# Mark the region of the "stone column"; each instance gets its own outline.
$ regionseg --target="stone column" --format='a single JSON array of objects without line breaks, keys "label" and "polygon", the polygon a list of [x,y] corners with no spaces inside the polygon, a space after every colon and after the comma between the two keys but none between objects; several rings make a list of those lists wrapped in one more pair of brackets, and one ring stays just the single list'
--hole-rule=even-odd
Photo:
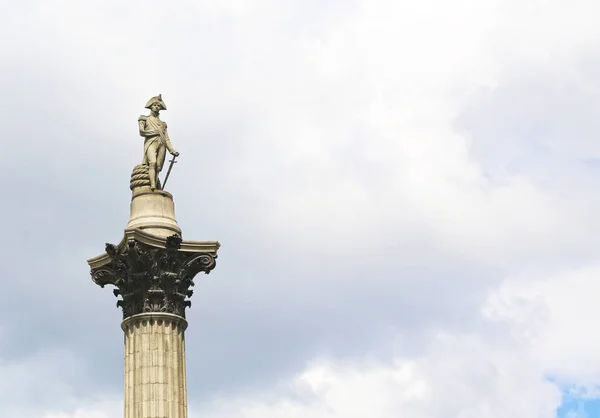
[{"label": "stone column", "polygon": [[163,313],[136,314],[123,321],[122,328],[125,334],[125,382],[124,386],[125,410],[125,418],[136,418],[140,417],[157,418],[187,418],[187,400],[185,362],[185,347],[184,332],[188,322],[183,318],[175,315]]}]

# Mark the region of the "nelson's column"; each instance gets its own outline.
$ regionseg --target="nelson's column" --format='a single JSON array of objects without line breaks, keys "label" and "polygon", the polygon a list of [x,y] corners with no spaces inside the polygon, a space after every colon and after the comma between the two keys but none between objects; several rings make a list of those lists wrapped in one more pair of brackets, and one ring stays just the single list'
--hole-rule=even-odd
[{"label": "nelson's column", "polygon": [[[160,94],[145,104],[151,113],[138,118],[139,132],[144,139],[144,153],[142,163],[133,168],[130,185],[132,192],[129,221],[124,231],[124,237],[118,245],[106,244],[105,253],[88,260],[93,281],[100,286],[113,285],[115,296],[120,297],[116,305],[123,310],[124,352],[124,418],[187,418],[187,403],[184,332],[187,326],[185,308],[191,306],[193,279],[200,272],[208,273],[215,268],[215,261],[220,244],[216,241],[199,241],[183,240],[181,230],[175,218],[173,196],[163,189],[178,153],[170,142],[166,123],[159,118],[160,111],[167,108]],[[173,156],[162,187],[158,176],[163,166],[167,150]]]}]

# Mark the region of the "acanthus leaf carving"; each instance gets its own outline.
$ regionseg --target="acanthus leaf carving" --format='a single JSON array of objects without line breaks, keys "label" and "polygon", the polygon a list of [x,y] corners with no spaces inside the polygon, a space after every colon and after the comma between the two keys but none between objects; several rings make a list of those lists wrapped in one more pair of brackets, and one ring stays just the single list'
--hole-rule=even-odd
[{"label": "acanthus leaf carving", "polygon": [[185,308],[191,306],[190,298],[194,292],[189,288],[194,286],[193,278],[200,272],[209,273],[216,265],[216,253],[194,253],[184,252],[180,250],[182,240],[179,236],[174,235],[167,238],[165,248],[159,248],[144,244],[134,239],[130,239],[122,250],[111,244],[106,244],[106,251],[110,259],[110,264],[92,271],[93,280],[102,287],[107,284],[115,285],[114,296],[122,298],[117,301],[117,307],[122,308],[124,319],[133,315],[146,312],[163,312],[170,313],[185,317]]}]

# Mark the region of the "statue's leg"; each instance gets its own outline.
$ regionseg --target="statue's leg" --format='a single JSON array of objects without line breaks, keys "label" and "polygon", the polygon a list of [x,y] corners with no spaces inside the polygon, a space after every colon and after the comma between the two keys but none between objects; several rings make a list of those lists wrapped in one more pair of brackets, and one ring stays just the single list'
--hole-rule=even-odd
[{"label": "statue's leg", "polygon": [[162,170],[164,164],[166,153],[166,147],[161,145],[158,149],[157,158],[157,171],[159,174]]},{"label": "statue's leg", "polygon": [[157,153],[156,144],[154,143],[147,148],[146,157],[148,161],[148,170],[151,190],[156,190],[157,170]]}]

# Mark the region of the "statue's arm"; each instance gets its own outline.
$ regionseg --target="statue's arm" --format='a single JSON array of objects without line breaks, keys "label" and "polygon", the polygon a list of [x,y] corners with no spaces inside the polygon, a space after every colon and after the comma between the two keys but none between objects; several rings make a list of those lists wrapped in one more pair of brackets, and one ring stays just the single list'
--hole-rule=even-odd
[{"label": "statue's arm", "polygon": [[167,129],[166,124],[165,122],[165,127],[164,134],[166,141],[165,145],[166,145],[167,150],[172,154],[179,154],[174,148],[170,140]]},{"label": "statue's arm", "polygon": [[146,127],[146,117],[144,116],[140,116],[139,120],[138,118],[138,123],[140,136],[145,137],[149,137],[159,135],[159,132],[154,130],[147,130]]}]

